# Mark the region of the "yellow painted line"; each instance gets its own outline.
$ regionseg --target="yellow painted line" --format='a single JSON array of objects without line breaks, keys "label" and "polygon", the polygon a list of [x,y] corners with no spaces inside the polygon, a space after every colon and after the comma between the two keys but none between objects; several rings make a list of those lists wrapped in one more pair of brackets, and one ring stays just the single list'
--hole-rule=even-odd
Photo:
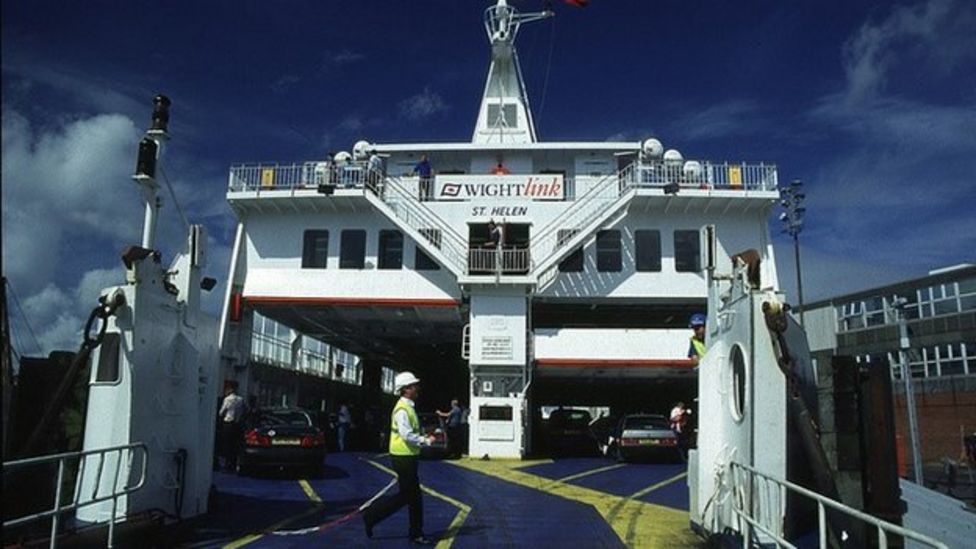
[{"label": "yellow painted line", "polygon": [[[428,487],[421,484],[421,490],[452,505],[459,509],[458,513],[454,517],[443,537],[437,542],[436,549],[449,549],[453,543],[455,537],[471,511],[471,507],[455,499],[440,493]],[[375,467],[396,477],[396,472],[388,468],[383,465],[371,460],[365,460]]]},{"label": "yellow painted line", "polygon": [[318,504],[322,504],[323,503],[321,499],[306,479],[300,479],[299,483],[303,490],[310,500]]},{"label": "yellow painted line", "polygon": [[623,543],[629,547],[654,549],[676,547],[691,547],[699,545],[701,540],[689,529],[689,512],[602,492],[588,488],[552,480],[520,471],[517,464],[494,461],[462,461],[448,463],[532,489],[593,507],[601,514]]},{"label": "yellow painted line", "polygon": [[624,467],[624,464],[616,464],[578,473],[558,479],[556,482],[566,482],[592,475]]},{"label": "yellow painted line", "polygon": [[687,477],[687,471],[679,474],[641,490],[629,496],[629,499],[638,499],[656,490],[679,480],[683,478]]}]

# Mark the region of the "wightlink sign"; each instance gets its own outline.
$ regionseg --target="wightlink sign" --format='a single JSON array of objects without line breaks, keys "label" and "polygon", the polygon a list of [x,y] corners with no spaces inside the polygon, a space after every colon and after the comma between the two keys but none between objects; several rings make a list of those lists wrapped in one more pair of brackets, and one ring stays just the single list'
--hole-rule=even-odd
[{"label": "wightlink sign", "polygon": [[564,200],[565,194],[564,177],[560,174],[546,174],[544,175],[436,175],[434,183],[434,196],[436,200],[451,201],[449,200],[466,201],[475,199],[496,198],[506,199],[519,198],[531,200],[540,200],[559,201]]}]

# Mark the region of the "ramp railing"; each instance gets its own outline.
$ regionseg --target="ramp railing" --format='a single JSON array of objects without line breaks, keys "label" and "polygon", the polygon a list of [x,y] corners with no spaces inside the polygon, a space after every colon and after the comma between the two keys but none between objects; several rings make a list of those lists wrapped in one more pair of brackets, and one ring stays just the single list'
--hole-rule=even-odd
[{"label": "ramp railing", "polygon": [[[817,503],[819,548],[825,549],[830,546],[829,541],[831,534],[842,540],[854,536],[855,532],[828,532],[828,514],[837,513],[864,525],[865,531],[874,530],[876,537],[875,541],[879,549],[887,549],[892,538],[899,536],[927,547],[949,549],[946,544],[917,532],[875,517],[788,481],[770,476],[750,466],[730,461],[729,468],[732,491],[732,512],[743,521],[742,533],[744,546],[751,546],[752,533],[753,529],[769,537],[777,547],[797,548],[784,535],[784,524],[782,520],[771,521],[762,519],[781,516],[788,491],[812,500]],[[775,526],[770,526],[769,522],[775,522]]]},{"label": "ramp railing", "polygon": [[[592,236],[595,230],[620,211],[632,198],[636,180],[636,164],[630,164],[616,173],[608,175],[599,180],[573,202],[574,204],[539,230],[538,235],[532,238],[531,255],[535,259],[534,270],[540,282],[550,282],[555,278],[549,271],[556,269],[559,261]],[[540,292],[543,288],[540,283],[536,290]]]},{"label": "ramp railing", "polygon": [[[148,462],[148,449],[144,443],[136,442],[130,444],[86,451],[65,453],[29,458],[3,463],[4,478],[10,479],[16,470],[57,463],[57,471],[53,506],[47,510],[3,521],[4,529],[52,517],[52,522],[49,548],[57,547],[57,538],[62,514],[88,506],[111,500],[111,513],[109,521],[107,547],[113,547],[118,501],[120,497],[137,491],[145,485]],[[78,465],[74,493],[70,502],[63,503],[62,486],[69,471],[67,466],[75,461]],[[138,460],[138,477],[131,485],[133,464]],[[86,479],[85,474],[94,474],[94,479]],[[107,491],[104,480],[110,483]],[[93,473],[88,471],[88,467],[94,467]]]},{"label": "ramp railing", "polygon": [[[415,191],[407,188],[398,177],[387,176],[383,178],[368,178],[366,182],[366,196],[385,213],[392,214],[391,220],[396,222],[432,256],[446,262],[445,267],[459,276],[466,272],[468,257],[468,242],[454,228],[432,210],[421,202]],[[380,207],[377,202],[383,204],[386,208]]]}]

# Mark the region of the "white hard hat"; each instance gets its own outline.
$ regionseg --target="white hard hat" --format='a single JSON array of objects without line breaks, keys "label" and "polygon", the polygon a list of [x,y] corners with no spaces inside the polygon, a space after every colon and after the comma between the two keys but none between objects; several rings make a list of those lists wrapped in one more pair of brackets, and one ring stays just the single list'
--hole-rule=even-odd
[{"label": "white hard hat", "polygon": [[406,387],[421,382],[412,372],[405,371],[397,374],[394,381],[395,391],[398,392]]}]

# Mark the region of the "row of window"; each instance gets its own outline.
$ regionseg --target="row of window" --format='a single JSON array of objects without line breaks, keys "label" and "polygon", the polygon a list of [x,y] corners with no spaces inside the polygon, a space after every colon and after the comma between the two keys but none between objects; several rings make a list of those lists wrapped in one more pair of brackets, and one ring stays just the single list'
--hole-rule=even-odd
[{"label": "row of window", "polygon": [[[361,229],[347,229],[340,232],[340,246],[339,269],[363,269],[365,265],[366,231]],[[311,269],[323,269],[327,267],[329,240],[329,230],[305,230],[303,241],[302,268]],[[403,234],[397,230],[380,230],[379,237],[378,269],[397,270],[403,268],[403,257],[404,241]],[[440,266],[418,247],[415,248],[414,265],[415,270],[439,270]],[[440,247],[440,231],[436,229],[421,229],[421,233],[431,241],[436,247]]]},{"label": "row of window", "polygon": [[905,314],[907,319],[916,319],[956,313],[965,311],[976,310],[976,277],[922,288],[915,291],[903,292],[899,295],[875,296],[867,299],[850,302],[836,307],[838,327],[838,332],[842,332],[887,324],[897,323],[897,312],[893,305],[896,299],[902,298],[906,299]]},{"label": "row of window", "polygon": [[[662,268],[662,253],[661,232],[657,230],[635,230],[634,235],[635,270],[639,272],[660,272]],[[598,272],[621,272],[623,263],[623,249],[622,234],[620,230],[605,230],[597,232],[596,243],[596,264]],[[677,272],[700,272],[700,249],[699,232],[695,230],[676,230],[673,235],[675,268]],[[365,268],[366,231],[361,229],[347,229],[340,232],[339,269],[361,269]],[[400,270],[403,266],[404,236],[399,230],[379,230],[377,268],[387,270]],[[304,234],[302,261],[302,269],[323,269],[327,267],[329,243],[329,230],[306,230]],[[580,272],[584,270],[583,249],[579,248],[560,263],[559,268],[561,272]],[[440,266],[417,246],[415,250],[414,265],[415,270],[438,270]],[[425,229],[420,231],[436,246],[440,246],[441,231],[434,229]],[[569,240],[576,233],[575,229],[559,231],[558,238],[560,244]]]},{"label": "row of window", "polygon": [[297,355],[293,357],[292,344],[295,336],[290,328],[258,313],[254,313],[251,343],[251,359],[280,368],[296,369],[302,372],[351,384],[361,384],[362,378],[361,360],[358,356],[303,335],[296,335],[299,339]]},{"label": "row of window", "polygon": [[[662,257],[661,234],[659,230],[642,230],[634,230],[634,253],[635,271],[640,272],[660,272],[662,268]],[[621,272],[623,263],[623,253],[622,234],[620,230],[605,230],[597,232],[596,243],[596,267],[599,272]],[[676,230],[673,234],[675,268],[677,272],[700,272],[700,247],[699,232],[695,230]],[[580,247],[559,264],[560,272],[582,272],[584,268],[584,251]],[[567,241],[575,235],[576,231],[567,230],[559,232],[558,239],[560,243]]]},{"label": "row of window", "polygon": [[[908,364],[913,378],[942,377],[947,376],[976,374],[976,342],[960,342],[951,344],[909,349],[907,356]],[[856,357],[857,362],[869,363],[887,359],[891,367],[892,378],[897,380],[902,378],[901,371],[900,355],[898,351],[861,355]]]}]

